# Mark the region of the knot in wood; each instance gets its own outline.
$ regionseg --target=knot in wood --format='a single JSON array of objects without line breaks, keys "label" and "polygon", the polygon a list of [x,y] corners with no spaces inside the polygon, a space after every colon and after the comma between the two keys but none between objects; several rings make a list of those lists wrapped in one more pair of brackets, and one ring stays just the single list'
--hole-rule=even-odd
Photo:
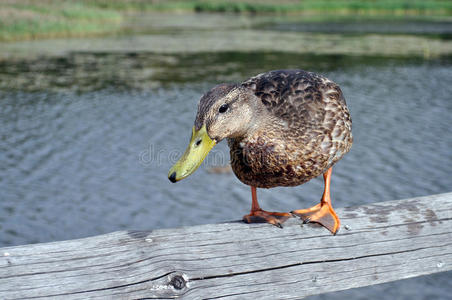
[{"label": "knot in wood", "polygon": [[171,279],[170,283],[174,288],[178,290],[182,289],[186,286],[186,282],[184,278],[178,274]]}]

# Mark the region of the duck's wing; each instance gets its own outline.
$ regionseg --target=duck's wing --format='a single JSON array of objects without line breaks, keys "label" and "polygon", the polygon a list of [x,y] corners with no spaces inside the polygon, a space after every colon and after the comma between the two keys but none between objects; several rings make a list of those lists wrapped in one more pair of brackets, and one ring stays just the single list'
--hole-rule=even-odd
[{"label": "duck's wing", "polygon": [[327,110],[331,110],[330,114],[336,111],[342,111],[346,105],[342,92],[337,84],[322,76],[301,70],[279,70],[263,73],[249,79],[242,83],[242,87],[249,89],[261,100],[263,105],[276,117],[280,118],[292,125],[300,126],[317,125],[324,123],[329,116]]}]

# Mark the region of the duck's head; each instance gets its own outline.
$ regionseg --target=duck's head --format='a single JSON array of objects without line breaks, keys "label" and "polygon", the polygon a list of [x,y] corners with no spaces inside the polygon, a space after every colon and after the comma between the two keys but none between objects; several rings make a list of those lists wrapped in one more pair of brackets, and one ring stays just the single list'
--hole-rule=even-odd
[{"label": "duck's head", "polygon": [[185,178],[194,172],[201,164],[211,149],[218,143],[225,138],[232,138],[246,135],[252,125],[253,116],[255,112],[255,106],[252,100],[253,96],[244,88],[238,85],[232,84],[221,84],[216,86],[202,96],[200,100],[190,142],[185,152],[176,164],[169,170],[168,177],[170,181],[175,182]]}]

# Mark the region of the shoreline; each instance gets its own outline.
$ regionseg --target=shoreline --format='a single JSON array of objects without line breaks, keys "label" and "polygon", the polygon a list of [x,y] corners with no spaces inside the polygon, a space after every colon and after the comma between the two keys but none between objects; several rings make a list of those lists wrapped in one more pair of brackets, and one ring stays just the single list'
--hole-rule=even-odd
[{"label": "shoreline", "polygon": [[15,0],[0,3],[0,42],[9,42],[53,38],[88,37],[124,33],[124,25],[128,23],[131,14],[145,13],[150,16],[161,14],[174,15],[172,23],[177,23],[179,15],[190,14],[211,15],[216,18],[273,18],[298,18],[308,22],[320,22],[335,19],[380,19],[384,20],[405,19],[413,19],[431,21],[446,19],[451,21],[452,13],[452,3],[445,1],[407,1],[403,0],[387,1],[345,1],[341,0],[323,1],[306,0],[302,2],[291,0],[284,0],[276,4],[271,1],[263,0],[233,1],[214,0],[209,2],[192,0],[184,1],[171,0],[162,2],[154,1],[132,0],[128,1],[118,0],[107,1],[99,0],[89,0],[74,2],[69,1],[43,0],[38,6],[32,0]]},{"label": "shoreline", "polygon": [[[272,30],[236,29],[234,30],[190,30],[176,33],[144,34],[86,38],[52,39],[46,39],[5,43],[0,43],[0,61],[11,59],[31,59],[39,57],[53,57],[64,56],[70,53],[134,53],[173,54],[236,52],[281,52],[303,54],[333,55],[372,56],[412,56],[426,58],[435,58],[452,54],[452,39],[431,38],[427,36],[394,34],[390,35],[380,34],[353,34],[347,35],[334,33],[330,34],[320,33],[286,32]],[[273,43],[276,39],[279,43]]]}]

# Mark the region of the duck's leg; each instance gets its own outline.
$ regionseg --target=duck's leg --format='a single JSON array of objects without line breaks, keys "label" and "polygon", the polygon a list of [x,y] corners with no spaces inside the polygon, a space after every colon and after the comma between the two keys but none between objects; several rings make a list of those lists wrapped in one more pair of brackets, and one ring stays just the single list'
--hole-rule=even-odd
[{"label": "duck's leg", "polygon": [[281,228],[282,228],[282,223],[286,221],[288,218],[292,217],[292,214],[288,213],[272,212],[268,212],[261,209],[259,205],[257,200],[256,187],[251,186],[252,198],[252,202],[250,214],[244,216],[242,220],[246,223],[269,223]]},{"label": "duck's leg", "polygon": [[324,187],[324,192],[320,203],[310,208],[292,211],[292,215],[293,214],[300,217],[305,223],[310,222],[315,222],[320,224],[325,227],[329,230],[334,234],[336,234],[340,226],[340,221],[332,206],[331,202],[330,193],[330,182],[332,170],[332,167],[323,174],[325,186]]}]

